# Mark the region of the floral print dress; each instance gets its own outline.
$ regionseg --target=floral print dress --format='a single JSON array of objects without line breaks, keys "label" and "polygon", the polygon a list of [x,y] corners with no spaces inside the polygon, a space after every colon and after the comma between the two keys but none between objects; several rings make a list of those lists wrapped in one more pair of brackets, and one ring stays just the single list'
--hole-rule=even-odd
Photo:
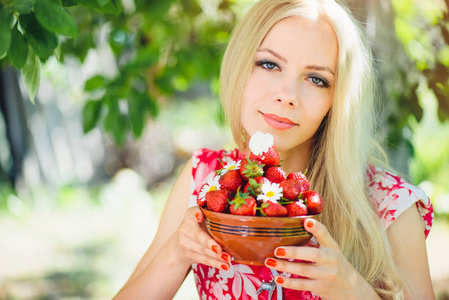
[{"label": "floral print dress", "polygon": [[[264,266],[251,266],[232,262],[228,271],[218,269],[201,264],[192,264],[196,286],[201,300],[262,299],[269,299],[269,291],[264,291],[258,294],[258,290],[264,282],[271,282],[275,276],[274,271]],[[423,221],[423,227],[426,238],[433,223],[433,207],[429,199],[423,190],[406,182],[401,177],[374,167],[370,167],[368,174],[369,183],[368,192],[377,210],[377,214],[385,229],[403,212],[412,205],[416,205]],[[190,199],[190,206],[195,206],[198,193],[202,185],[214,175],[214,171],[220,169],[222,165],[219,160],[226,162],[237,161],[244,158],[244,154],[237,150],[227,151],[223,150],[217,151],[206,149],[199,149],[194,152],[192,163],[192,193]],[[320,299],[318,296],[308,291],[299,291],[288,289],[284,289],[278,286],[274,292],[271,299]],[[288,277],[297,277],[296,275],[281,273],[280,275]]]}]

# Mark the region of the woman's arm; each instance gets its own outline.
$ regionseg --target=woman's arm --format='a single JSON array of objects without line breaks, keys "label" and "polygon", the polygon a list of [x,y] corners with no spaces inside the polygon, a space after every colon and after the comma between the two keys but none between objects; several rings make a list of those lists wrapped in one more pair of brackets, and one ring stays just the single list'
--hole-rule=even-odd
[{"label": "woman's arm", "polygon": [[[200,224],[204,217],[198,207],[188,208],[191,185],[191,161],[189,161],[176,182],[167,200],[160,222],[158,230],[152,243],[129,279],[119,292],[114,299],[172,299],[182,283],[192,264],[200,262],[218,268],[222,268],[223,264],[227,265],[221,257],[223,249],[201,228]],[[226,261],[230,261],[230,255],[225,255]],[[216,254],[211,250],[215,244]]]},{"label": "woman's arm", "polygon": [[422,220],[415,205],[413,205],[405,211],[388,227],[387,231],[392,248],[395,261],[401,275],[404,280],[405,285],[404,290],[405,299],[435,299],[429,270],[425,239]]}]

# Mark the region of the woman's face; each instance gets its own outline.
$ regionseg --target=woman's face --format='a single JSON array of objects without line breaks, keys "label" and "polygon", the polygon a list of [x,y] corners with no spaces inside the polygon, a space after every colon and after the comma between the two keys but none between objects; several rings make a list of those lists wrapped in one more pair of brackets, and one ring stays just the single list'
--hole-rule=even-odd
[{"label": "woman's face", "polygon": [[253,70],[249,77],[244,91],[241,116],[243,126],[250,137],[258,130],[272,134],[275,140],[275,144],[279,152],[289,156],[295,153],[300,153],[308,155],[313,144],[313,136],[332,105],[338,50],[337,38],[333,29],[326,21],[313,21],[300,17],[290,17],[279,22],[270,30],[258,49]]}]

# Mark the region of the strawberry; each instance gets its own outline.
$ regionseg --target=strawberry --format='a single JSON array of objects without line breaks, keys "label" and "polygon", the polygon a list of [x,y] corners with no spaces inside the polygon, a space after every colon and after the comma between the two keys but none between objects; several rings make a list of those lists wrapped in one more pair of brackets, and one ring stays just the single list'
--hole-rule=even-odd
[{"label": "strawberry", "polygon": [[229,191],[236,192],[239,187],[243,185],[243,181],[239,171],[237,170],[228,170],[227,172],[222,175],[221,176],[219,180],[220,185],[222,189],[231,190]]},{"label": "strawberry", "polygon": [[301,192],[302,193],[309,190],[310,188],[310,183],[307,178],[303,173],[299,172],[295,172],[288,174],[287,179],[296,179],[300,180],[302,185]]},{"label": "strawberry", "polygon": [[245,215],[252,216],[256,215],[256,210],[257,204],[255,198],[250,195],[246,193],[237,192],[236,196],[234,198],[230,203],[230,210],[231,214],[240,215]]},{"label": "strawberry", "polygon": [[[197,196],[197,205],[200,207],[205,207],[206,205],[206,201],[205,197],[201,197],[199,193]],[[203,188],[202,186],[201,190]]]},{"label": "strawberry", "polygon": [[240,168],[239,170],[242,177],[247,180],[250,178],[254,178],[256,177],[263,176],[263,169],[264,165],[259,162],[261,161],[252,160],[248,158],[244,158],[241,163]]},{"label": "strawberry", "polygon": [[267,216],[272,217],[283,217],[287,215],[288,213],[287,208],[282,205],[278,203],[274,203],[270,201],[268,201],[261,205],[263,213]]},{"label": "strawberry", "polygon": [[307,191],[302,194],[302,198],[306,203],[309,215],[310,214],[317,214],[321,212],[323,210],[324,204],[323,200],[321,196],[318,192],[314,191]]},{"label": "strawberry", "polygon": [[249,148],[251,151],[249,157],[252,160],[257,160],[261,161],[264,165],[270,165],[279,166],[280,162],[279,154],[274,146],[274,139],[272,135],[268,133],[264,133],[259,131],[252,136],[249,142]]},{"label": "strawberry", "polygon": [[232,196],[232,192],[228,190],[214,190],[212,191],[208,191],[205,196],[208,209],[217,212],[225,212],[228,207],[229,203],[228,202],[229,200]]},{"label": "strawberry", "polygon": [[286,204],[285,206],[288,212],[288,217],[290,217],[306,215],[308,211],[306,206],[303,200],[300,200]]},{"label": "strawberry", "polygon": [[261,177],[250,178],[248,182],[245,186],[243,192],[245,193],[249,193],[253,196],[256,197],[261,193],[261,189],[263,182],[265,182],[269,180],[264,177],[260,176]]},{"label": "strawberry", "polygon": [[278,166],[280,163],[280,158],[278,153],[275,147],[273,146],[266,151],[261,154],[256,155],[252,151],[248,157],[252,160],[257,160],[264,164],[268,166]]},{"label": "strawberry", "polygon": [[297,179],[288,179],[280,183],[281,188],[282,186],[283,192],[283,197],[290,200],[296,201],[301,193],[301,186],[302,188],[301,182]]},{"label": "strawberry", "polygon": [[286,174],[280,167],[276,166],[269,166],[265,172],[265,177],[272,182],[277,183],[279,183],[285,180],[286,180]]}]

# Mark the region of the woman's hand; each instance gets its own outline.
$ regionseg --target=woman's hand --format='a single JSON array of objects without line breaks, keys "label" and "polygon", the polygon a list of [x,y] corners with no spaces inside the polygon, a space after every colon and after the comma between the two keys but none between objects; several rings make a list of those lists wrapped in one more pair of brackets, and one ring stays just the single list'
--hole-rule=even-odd
[{"label": "woman's hand", "polygon": [[186,212],[185,217],[174,235],[178,248],[178,255],[182,261],[182,262],[190,264],[199,263],[224,270],[229,270],[229,263],[231,260],[231,256],[223,251],[221,245],[216,242],[201,226],[201,224],[204,220],[204,215],[198,207],[191,207]]},{"label": "woman's hand", "polygon": [[[280,272],[285,272],[301,276],[303,278],[291,278],[280,276],[275,277],[276,283],[286,288],[313,292],[322,298],[329,299],[379,299],[373,288],[368,284],[344,256],[335,240],[332,238],[327,229],[323,224],[313,219],[308,219],[304,221],[305,229],[313,235],[318,243],[319,247],[279,247],[275,249],[275,256],[282,259],[274,259],[270,258],[266,259],[265,264],[268,268],[273,268]],[[290,262],[286,259],[295,259],[304,261],[306,262]]]}]

